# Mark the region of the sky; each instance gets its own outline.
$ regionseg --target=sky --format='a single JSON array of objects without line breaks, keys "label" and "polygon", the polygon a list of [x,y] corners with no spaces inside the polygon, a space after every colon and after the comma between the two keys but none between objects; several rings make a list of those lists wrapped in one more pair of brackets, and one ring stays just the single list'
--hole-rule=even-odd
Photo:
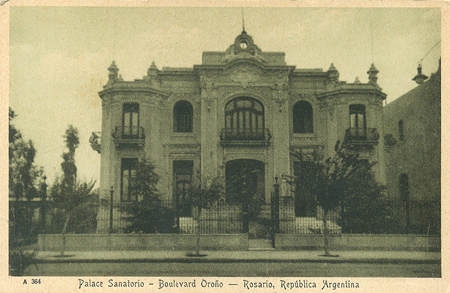
[{"label": "sky", "polygon": [[387,95],[387,104],[417,86],[411,79],[417,74],[416,68],[422,58],[423,73],[428,76],[436,71],[441,53],[441,19],[440,10],[435,8],[251,8],[242,8],[106,7],[10,7],[9,78],[9,105],[17,114],[14,123],[26,139],[32,139],[37,150],[36,164],[42,167],[51,184],[57,174],[61,174],[61,154],[65,151],[63,134],[70,123],[79,129],[81,144],[75,153],[79,180],[99,179],[100,155],[91,149],[88,139],[93,131],[101,131],[101,100],[98,95],[107,81],[107,68],[114,59],[124,80],[142,79],[153,60],[158,67],[189,67],[201,63],[202,51],[225,51],[242,31],[242,13],[245,20],[245,28],[262,51],[281,51],[286,53],[286,63],[301,68],[320,68],[327,71],[332,61],[339,71],[341,81],[353,82],[357,76],[363,83],[367,82],[367,71],[373,62],[379,71],[378,83]]}]

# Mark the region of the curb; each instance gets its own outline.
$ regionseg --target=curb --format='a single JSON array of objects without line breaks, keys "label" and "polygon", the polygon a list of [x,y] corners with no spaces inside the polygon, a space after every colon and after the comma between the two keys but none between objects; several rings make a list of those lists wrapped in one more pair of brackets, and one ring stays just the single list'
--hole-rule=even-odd
[{"label": "curb", "polygon": [[384,264],[388,263],[397,264],[441,264],[441,260],[421,259],[422,260],[412,259],[394,259],[390,258],[364,259],[338,259],[334,258],[314,259],[243,259],[217,258],[213,259],[203,258],[163,258],[159,259],[139,258],[129,258],[125,259],[120,258],[114,259],[83,259],[66,257],[68,258],[52,258],[36,259],[36,262],[41,264],[46,263],[365,263]]}]

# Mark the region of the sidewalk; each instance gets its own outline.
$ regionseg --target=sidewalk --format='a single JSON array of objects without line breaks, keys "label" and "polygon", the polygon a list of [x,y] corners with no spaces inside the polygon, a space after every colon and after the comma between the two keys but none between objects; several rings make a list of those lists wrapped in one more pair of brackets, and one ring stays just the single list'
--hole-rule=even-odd
[{"label": "sidewalk", "polygon": [[310,262],[343,263],[402,263],[425,264],[439,264],[441,261],[441,252],[405,251],[332,251],[329,253],[340,256],[334,257],[322,257],[323,251],[319,250],[311,251],[201,251],[201,253],[207,255],[202,257],[186,257],[187,251],[71,251],[65,252],[66,257],[60,257],[58,251],[40,251],[37,256],[38,263],[72,263],[115,262],[119,263],[140,262],[152,262],[156,263],[160,262],[181,263],[222,263],[245,262],[249,263],[258,262]]}]

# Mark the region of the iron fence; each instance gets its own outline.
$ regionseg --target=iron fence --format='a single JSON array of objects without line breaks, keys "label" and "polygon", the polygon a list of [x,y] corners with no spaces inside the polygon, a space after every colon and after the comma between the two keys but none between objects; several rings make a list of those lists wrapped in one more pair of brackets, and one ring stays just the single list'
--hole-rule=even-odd
[{"label": "iron fence", "polygon": [[30,200],[17,201],[10,198],[9,203],[9,243],[10,247],[24,245],[36,242],[38,234],[42,231],[45,224],[42,211],[43,211],[43,205],[41,201],[28,201]]},{"label": "iron fence", "polygon": [[[400,201],[389,200],[390,201],[379,202],[377,207],[367,207],[351,208],[343,206],[335,210],[328,213],[326,220],[328,232],[334,234],[346,233],[353,234],[417,234],[440,235],[441,226],[440,201],[411,201],[407,203]],[[293,198],[289,197],[279,199],[279,232],[284,233],[311,234],[318,234],[323,233],[324,225],[324,213],[320,206],[315,205],[302,215],[299,215],[298,208]]]},{"label": "iron fence", "polygon": [[387,204],[390,214],[392,218],[392,222],[396,225],[396,229],[391,233],[416,234],[425,234],[440,235],[441,231],[441,202],[435,200],[431,201],[417,200],[406,202],[398,200],[399,201],[389,201]]},{"label": "iron fence", "polygon": [[[221,234],[242,233],[243,229],[243,216],[241,204],[232,204],[220,202],[214,204],[209,208],[204,208],[198,214],[198,210],[194,207],[189,207],[191,217],[186,215],[186,207],[179,207],[173,200],[163,200],[161,203],[161,208],[167,211],[158,222],[162,224],[155,223],[157,233],[175,233],[190,234],[197,233],[197,226],[200,230],[201,234]],[[109,206],[101,205],[99,207],[97,217],[97,231],[100,233],[122,233],[128,230],[133,216],[126,212],[123,204],[114,205],[111,223],[111,210]],[[138,230],[131,232],[138,233],[142,233]]]},{"label": "iron fence", "polygon": [[[289,234],[321,234],[324,230],[324,220],[323,222],[324,215],[323,210],[318,206],[303,215],[296,215],[296,208],[294,200],[292,197],[285,197],[279,199],[279,232]],[[340,217],[339,216],[339,212],[334,211],[327,214],[326,222],[327,230],[334,235],[342,232],[342,228],[339,224]]]},{"label": "iron fence", "polygon": [[[168,211],[157,221],[161,224],[156,233],[173,233],[192,234],[197,232],[197,226],[201,234],[213,234],[252,233],[257,235],[269,232],[305,234],[318,234],[323,233],[324,226],[323,221],[324,214],[322,209],[317,206],[306,213],[300,213],[293,198],[289,197],[283,197],[278,200],[261,206],[261,210],[254,219],[251,219],[242,204],[234,204],[223,202],[214,204],[211,208],[202,210],[198,217],[195,208],[190,208],[190,216],[181,216],[187,214],[177,209],[174,201],[166,200],[161,202],[161,207]],[[373,216],[378,210],[369,215],[363,211],[358,214],[341,208],[328,214],[326,221],[329,232],[333,234],[345,233],[358,234],[417,234],[440,235],[441,227],[441,210],[439,201],[411,201],[407,203],[400,201],[385,201],[381,214]],[[61,233],[67,214],[50,201],[24,201],[18,202],[10,201],[10,241],[22,241],[22,239],[32,239],[40,233]],[[129,217],[120,204],[115,204],[112,209],[112,216],[109,202],[95,204],[83,210],[82,214],[72,215],[67,228],[67,233],[125,233],[130,225]]]}]

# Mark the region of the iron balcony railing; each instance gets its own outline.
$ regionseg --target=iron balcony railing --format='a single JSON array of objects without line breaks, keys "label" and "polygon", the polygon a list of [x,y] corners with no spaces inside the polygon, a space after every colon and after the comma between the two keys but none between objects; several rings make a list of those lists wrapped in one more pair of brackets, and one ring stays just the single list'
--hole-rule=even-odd
[{"label": "iron balcony railing", "polygon": [[348,128],[346,131],[345,137],[345,141],[347,144],[364,146],[364,145],[371,146],[377,145],[379,140],[380,136],[376,128]]},{"label": "iron balcony railing", "polygon": [[222,142],[238,141],[261,142],[268,142],[271,138],[271,134],[267,128],[223,128],[220,137]]},{"label": "iron balcony railing", "polygon": [[114,141],[116,145],[123,144],[132,144],[143,145],[145,138],[144,130],[142,126],[119,126],[115,127],[115,130],[112,135],[114,139]]}]

